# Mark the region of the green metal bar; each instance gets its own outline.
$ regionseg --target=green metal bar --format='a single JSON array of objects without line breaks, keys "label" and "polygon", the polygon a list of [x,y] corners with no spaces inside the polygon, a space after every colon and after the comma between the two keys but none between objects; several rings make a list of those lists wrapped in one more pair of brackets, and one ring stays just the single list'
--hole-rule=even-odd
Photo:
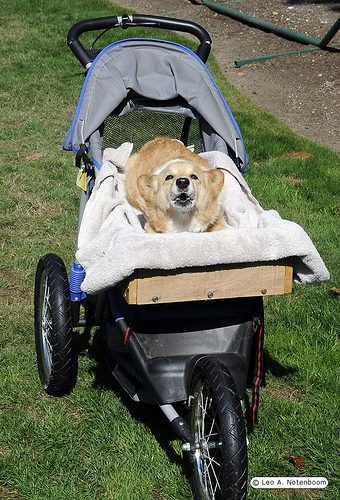
[{"label": "green metal bar", "polygon": [[214,3],[208,0],[202,0],[203,4],[207,6],[211,9],[235,19],[275,33],[289,39],[305,44],[311,44],[321,48],[326,46],[340,28],[340,16],[339,18],[321,41],[316,39],[289,29],[281,27],[272,23],[268,22],[229,8],[223,5]]},{"label": "green metal bar", "polygon": [[248,59],[236,60],[235,61],[235,67],[240,67],[247,64],[251,64],[255,62],[260,62],[282,56],[297,54],[305,53],[310,52],[314,52],[319,50],[321,49],[317,47],[313,47],[313,48],[287,52],[269,55],[256,57]]},{"label": "green metal bar", "polygon": [[340,29],[340,16],[338,19],[326,34],[322,39],[319,44],[319,47],[322,48],[326,46],[327,46],[330,41]]}]

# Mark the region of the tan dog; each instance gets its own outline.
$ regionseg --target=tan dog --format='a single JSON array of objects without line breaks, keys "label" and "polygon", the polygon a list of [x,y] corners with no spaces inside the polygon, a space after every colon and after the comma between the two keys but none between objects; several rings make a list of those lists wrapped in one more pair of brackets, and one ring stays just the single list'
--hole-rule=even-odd
[{"label": "tan dog", "polygon": [[207,161],[191,151],[178,141],[167,137],[159,137],[145,144],[138,153],[132,155],[127,164],[125,189],[129,203],[134,207],[142,211],[146,220],[145,231],[151,233],[180,232],[184,231],[199,232],[220,230],[226,227],[226,223],[223,217],[219,196],[224,183],[224,175],[222,171],[213,169]]}]

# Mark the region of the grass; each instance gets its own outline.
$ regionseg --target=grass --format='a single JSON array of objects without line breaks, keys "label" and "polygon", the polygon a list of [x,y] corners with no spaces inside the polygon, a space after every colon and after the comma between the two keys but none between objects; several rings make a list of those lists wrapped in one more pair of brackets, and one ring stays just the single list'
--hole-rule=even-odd
[{"label": "grass", "polygon": [[[66,46],[66,35],[70,26],[81,19],[124,13],[104,0],[49,1],[33,0],[0,1],[1,11],[0,136],[0,225],[1,237],[0,294],[0,499],[94,499],[183,500],[191,497],[182,467],[180,445],[157,409],[133,404],[105,374],[97,360],[95,345],[81,351],[77,386],[66,398],[51,398],[40,387],[35,360],[33,318],[33,290],[35,269],[39,257],[50,251],[58,253],[70,269],[74,251],[78,208],[78,199],[72,153],[61,152],[61,145],[70,124],[82,84],[81,68]],[[330,485],[324,490],[249,490],[249,499],[337,499],[340,488],[339,450],[339,296],[329,289],[340,287],[339,236],[340,159],[337,153],[302,138],[237,92],[224,78],[213,59],[210,66],[240,126],[251,160],[246,180],[265,209],[277,209],[282,216],[302,225],[315,243],[331,273],[331,282],[305,287],[295,286],[290,296],[266,298],[265,303],[266,336],[265,345],[266,386],[262,389],[258,427],[249,432],[249,476],[326,476]],[[306,465],[299,471],[291,456],[302,456]]]}]

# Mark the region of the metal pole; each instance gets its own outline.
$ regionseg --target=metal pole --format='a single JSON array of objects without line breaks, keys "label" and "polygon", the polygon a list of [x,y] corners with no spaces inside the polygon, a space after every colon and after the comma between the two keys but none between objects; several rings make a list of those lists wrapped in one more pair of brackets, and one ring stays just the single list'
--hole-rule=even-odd
[{"label": "metal pole", "polygon": [[338,19],[326,34],[322,39],[319,44],[319,47],[322,48],[326,46],[329,42],[335,35],[339,30],[340,28],[340,16]]},{"label": "metal pole", "polygon": [[321,49],[317,47],[313,47],[313,48],[299,50],[297,51],[292,51],[263,56],[260,56],[247,59],[235,60],[235,67],[239,68],[240,67],[244,65],[251,64],[255,62],[260,62],[276,58],[277,57],[289,55],[300,54],[311,52],[319,51]]},{"label": "metal pole", "polygon": [[340,17],[321,41],[303,34],[294,31],[254,17],[218,4],[212,2],[208,0],[202,0],[203,4],[207,6],[211,9],[240,21],[253,25],[258,28],[273,32],[286,38],[305,44],[311,44],[320,47],[325,47],[340,28]]}]

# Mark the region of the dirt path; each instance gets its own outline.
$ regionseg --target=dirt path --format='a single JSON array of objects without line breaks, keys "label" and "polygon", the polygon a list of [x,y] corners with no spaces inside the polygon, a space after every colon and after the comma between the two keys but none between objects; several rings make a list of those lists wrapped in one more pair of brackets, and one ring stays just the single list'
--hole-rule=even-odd
[{"label": "dirt path", "polygon": [[[256,103],[281,120],[302,136],[330,147],[340,152],[340,49],[308,52],[280,57],[266,61],[235,67],[235,61],[262,56],[295,51],[314,47],[287,40],[273,33],[265,32],[218,13],[201,4],[200,0],[173,0],[169,2],[158,0],[120,0],[115,2],[140,14],[151,14],[190,20],[202,25],[209,33],[213,41],[212,50],[227,78],[235,87],[248,96]],[[300,0],[235,0],[223,3],[227,7],[309,36],[321,40],[340,15],[340,1],[320,0],[316,1]],[[330,44],[340,44],[340,30]]]}]

